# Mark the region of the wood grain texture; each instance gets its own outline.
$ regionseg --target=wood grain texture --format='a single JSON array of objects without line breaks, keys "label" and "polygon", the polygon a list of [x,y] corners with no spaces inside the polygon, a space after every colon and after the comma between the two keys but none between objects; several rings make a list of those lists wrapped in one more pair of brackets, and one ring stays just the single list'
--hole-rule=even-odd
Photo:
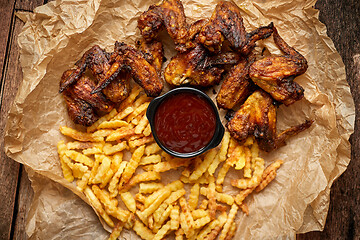
[{"label": "wood grain texture", "polygon": [[[23,24],[20,20],[15,17],[13,9],[14,5],[22,10],[32,10],[35,6],[43,4],[43,1],[25,1],[13,2],[0,1],[0,12],[1,16],[0,35],[0,65],[2,70],[1,81],[1,90],[0,129],[0,136],[4,136],[4,130],[9,109],[15,97],[18,88],[22,79],[22,73],[19,62],[19,49],[17,43],[17,36],[20,32]],[[29,187],[30,183],[25,172],[19,177],[20,165],[9,158],[5,155],[3,139],[1,139],[0,144],[0,198],[2,201],[0,205],[0,239],[12,239],[14,235],[19,236],[25,233],[25,223],[23,220],[25,216],[25,209],[31,201],[32,191]],[[26,239],[22,237],[14,239]],[[10,35],[5,37],[5,33]],[[14,233],[14,228],[18,232]]]},{"label": "wood grain texture", "polygon": [[360,33],[360,4],[359,0],[349,0],[345,1],[333,0],[319,0],[315,7],[320,10],[320,21],[324,23],[327,27],[329,37],[333,40],[336,48],[340,54],[345,64],[347,80],[351,88],[352,94],[354,98],[356,110],[355,131],[350,140],[352,147],[351,161],[347,169],[333,185],[331,189],[331,198],[330,207],[325,228],[323,232],[314,232],[298,235],[298,240],[343,239],[360,239],[360,160],[360,138],[359,125],[360,121],[359,117],[360,97],[359,91],[360,75],[360,43],[359,39]]}]

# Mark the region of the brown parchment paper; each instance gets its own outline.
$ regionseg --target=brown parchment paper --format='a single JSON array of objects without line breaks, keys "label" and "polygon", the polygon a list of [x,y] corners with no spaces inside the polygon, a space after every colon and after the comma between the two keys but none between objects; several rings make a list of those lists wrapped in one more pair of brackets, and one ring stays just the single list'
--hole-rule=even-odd
[{"label": "brown parchment paper", "polygon": [[[6,126],[5,149],[7,155],[26,166],[35,192],[33,203],[28,216],[26,230],[31,239],[95,239],[104,239],[108,236],[93,210],[88,206],[86,200],[73,185],[63,179],[56,149],[57,141],[64,139],[58,130],[61,125],[73,126],[67,115],[66,108],[61,96],[58,92],[58,84],[63,71],[71,67],[87,49],[96,44],[111,51],[116,40],[134,44],[134,40],[140,36],[136,27],[138,15],[158,0],[92,0],[88,1],[65,0],[51,2],[35,9],[33,13],[19,13],[18,17],[27,22],[19,36],[21,66],[23,70],[23,81],[9,114],[9,118]],[[329,204],[330,188],[333,182],[346,168],[350,160],[350,146],[348,139],[354,128],[354,106],[349,87],[346,81],[344,65],[332,42],[326,35],[326,28],[318,19],[318,11],[313,8],[316,0],[278,0],[274,1],[254,0],[234,1],[241,7],[246,29],[250,31],[261,25],[266,25],[272,21],[278,29],[281,36],[307,58],[309,67],[306,73],[295,79],[305,90],[305,98],[288,107],[282,106],[278,109],[278,129],[284,129],[308,119],[316,121],[310,129],[288,140],[287,145],[269,154],[263,154],[267,165],[275,159],[283,159],[285,163],[280,169],[276,178],[262,193],[252,195],[246,200],[250,210],[249,217],[239,213],[237,219],[238,226],[235,239],[294,239],[296,234],[324,228]],[[183,0],[186,15],[189,23],[200,18],[209,17],[218,1],[212,0]],[[259,50],[265,46],[272,54],[281,54],[270,38],[258,43]],[[174,55],[173,43],[164,33],[165,54],[168,59]],[[136,234],[125,231],[121,234],[122,239],[138,239]],[[230,188],[224,189],[231,193],[236,193]]]}]

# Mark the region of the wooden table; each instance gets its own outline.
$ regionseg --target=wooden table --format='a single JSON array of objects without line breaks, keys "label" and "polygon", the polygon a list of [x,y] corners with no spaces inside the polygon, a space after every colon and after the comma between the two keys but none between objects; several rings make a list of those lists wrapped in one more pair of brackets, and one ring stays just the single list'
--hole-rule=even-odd
[{"label": "wooden table", "polygon": [[[355,124],[355,131],[350,140],[352,147],[352,160],[347,170],[334,184],[331,191],[331,203],[325,228],[323,232],[314,232],[298,235],[298,239],[360,239],[360,160],[360,148],[359,117]],[[360,0],[319,0],[315,7],[320,10],[320,20],[328,27],[328,34],[334,42],[346,66],[347,81],[350,85],[355,102],[356,110],[360,107],[360,90],[359,86],[360,78]],[[19,85],[22,79],[22,74],[19,62],[19,49],[17,45],[17,36],[20,32],[23,24],[14,14],[18,11],[32,11],[35,7],[45,4],[48,0],[0,0],[0,67],[1,71],[0,108],[0,136],[4,135],[4,129],[8,111],[15,96]],[[25,231],[25,222],[27,211],[30,205],[33,194],[27,175],[22,166],[7,157],[3,151],[3,136],[0,140],[0,165],[0,239],[27,239]]]}]

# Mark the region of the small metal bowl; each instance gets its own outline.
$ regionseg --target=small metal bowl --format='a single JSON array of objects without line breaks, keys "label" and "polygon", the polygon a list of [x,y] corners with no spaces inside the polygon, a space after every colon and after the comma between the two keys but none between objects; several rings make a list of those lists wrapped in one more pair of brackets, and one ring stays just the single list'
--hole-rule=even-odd
[{"label": "small metal bowl", "polygon": [[[219,145],[222,140],[225,130],[221,122],[218,111],[214,103],[210,98],[210,97],[201,91],[197,89],[189,87],[180,87],[169,91],[163,95],[156,98],[152,100],[148,107],[146,114],[150,124],[153,136],[155,140],[162,150],[163,150],[167,153],[175,157],[184,158],[192,158],[201,154]],[[174,151],[164,146],[161,142],[157,136],[155,129],[155,114],[159,105],[166,99],[171,96],[180,93],[191,93],[203,96],[208,102],[212,107],[214,111],[216,119],[216,123],[214,135],[208,144],[204,147],[196,151],[187,153],[182,153]]]}]

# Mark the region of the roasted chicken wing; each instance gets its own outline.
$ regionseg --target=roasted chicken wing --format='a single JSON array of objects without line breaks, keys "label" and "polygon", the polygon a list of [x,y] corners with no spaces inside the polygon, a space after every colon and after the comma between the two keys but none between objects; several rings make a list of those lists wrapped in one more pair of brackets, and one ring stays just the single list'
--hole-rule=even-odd
[{"label": "roasted chicken wing", "polygon": [[183,49],[187,40],[188,30],[188,26],[186,22],[186,19],[182,2],[179,0],[164,0],[162,3],[155,5],[150,6],[148,10],[141,14],[138,20],[138,27],[142,35],[146,41],[150,41],[156,38],[160,31],[165,27],[168,33],[173,40],[176,46]]},{"label": "roasted chicken wing", "polygon": [[239,52],[245,55],[249,54],[254,47],[256,41],[270,36],[272,32],[272,23],[268,26],[260,28],[248,34],[245,29],[239,7],[235,3],[228,1],[220,1],[217,5],[209,21],[201,30],[198,37],[199,42],[208,48],[211,52],[215,52],[217,53],[221,51],[222,45],[225,39],[230,43],[230,47]]},{"label": "roasted chicken wing", "polygon": [[[92,90],[95,88],[95,84],[93,80],[86,76],[82,76],[78,81],[63,91],[63,95],[67,105],[68,112],[70,117],[75,123],[80,124],[85,126],[89,126],[93,124],[98,118],[99,114],[104,113],[110,112],[113,108],[113,103],[106,98],[102,92],[91,94]],[[61,82],[65,81],[75,70],[69,70],[65,71],[62,77]]]},{"label": "roasted chicken wing", "polygon": [[175,85],[181,85],[188,84],[196,86],[200,86],[205,87],[213,85],[217,83],[221,80],[221,74],[223,73],[224,69],[219,66],[226,64],[234,64],[238,62],[240,58],[237,54],[231,53],[225,53],[215,56],[210,56],[208,51],[201,45],[197,43],[196,47],[184,53],[179,53],[171,59],[170,63],[167,66],[164,73],[165,80],[170,84]]},{"label": "roasted chicken wing", "polygon": [[276,132],[276,108],[270,95],[261,90],[257,90],[251,95],[248,98],[238,111],[237,111],[232,119],[226,125],[231,135],[237,140],[242,143],[245,141],[248,136],[254,135],[259,144],[259,147],[263,150],[269,152],[284,145],[286,139],[310,127],[313,121],[306,121],[305,123],[289,128],[278,135]]},{"label": "roasted chicken wing", "polygon": [[286,54],[283,56],[270,56],[254,62],[250,67],[249,74],[254,83],[267,92],[276,100],[283,103],[287,106],[302,98],[304,90],[300,85],[293,81],[293,78],[306,72],[308,66],[306,59],[298,52],[287,44],[279,35],[276,28],[273,27],[273,35],[276,45]]},{"label": "roasted chicken wing", "polygon": [[160,41],[152,40],[154,41],[147,42],[143,39],[136,41],[136,46],[141,52],[146,61],[152,65],[160,76],[161,73],[162,65],[165,60],[164,53],[163,45]]},{"label": "roasted chicken wing", "polygon": [[217,104],[220,108],[228,109],[232,109],[235,105],[243,102],[250,95],[253,88],[253,84],[249,78],[248,71],[249,73],[249,67],[253,60],[252,58],[250,59],[243,58],[238,64],[233,67],[225,78],[222,84],[218,94],[216,98]]}]

